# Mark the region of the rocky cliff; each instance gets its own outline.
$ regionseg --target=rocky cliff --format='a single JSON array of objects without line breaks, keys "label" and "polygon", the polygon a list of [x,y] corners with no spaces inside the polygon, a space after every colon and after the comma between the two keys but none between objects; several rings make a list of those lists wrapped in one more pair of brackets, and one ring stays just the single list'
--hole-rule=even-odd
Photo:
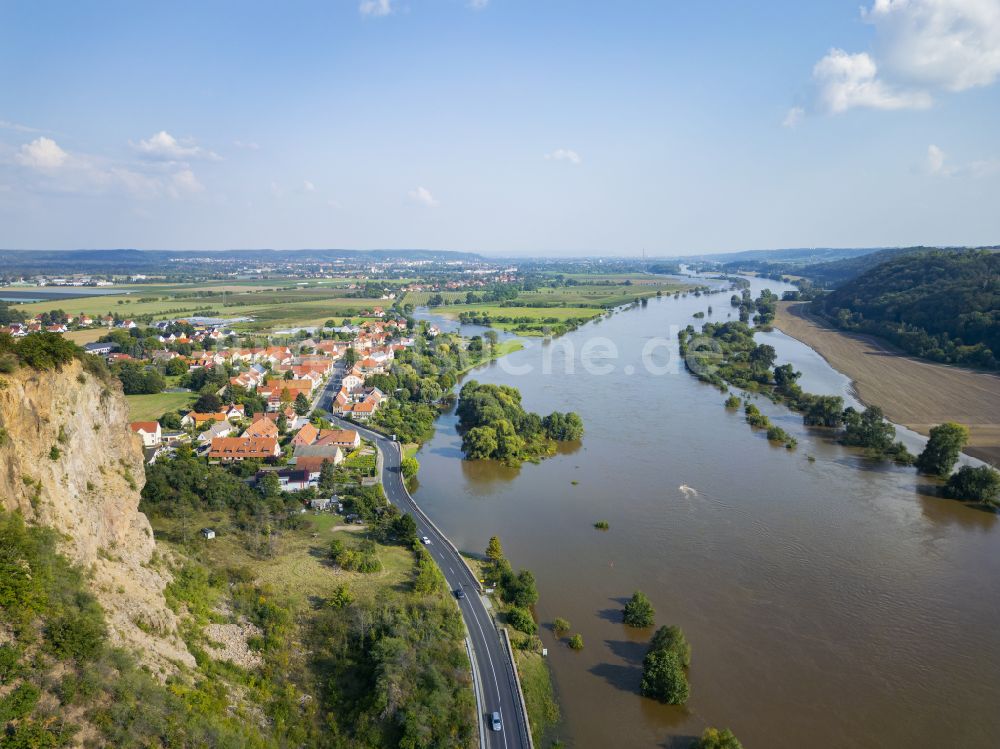
[{"label": "rocky cliff", "polygon": [[24,366],[13,373],[0,375],[0,503],[6,510],[19,510],[29,522],[50,526],[63,536],[63,552],[88,573],[88,583],[104,608],[112,642],[135,651],[140,659],[161,674],[170,672],[178,663],[193,665],[193,659],[177,633],[177,618],[164,602],[163,589],[170,579],[152,563],[156,548],[150,523],[138,508],[144,475],[141,442],[128,428],[128,407],[119,385],[88,374],[77,360],[57,371],[36,371]]}]

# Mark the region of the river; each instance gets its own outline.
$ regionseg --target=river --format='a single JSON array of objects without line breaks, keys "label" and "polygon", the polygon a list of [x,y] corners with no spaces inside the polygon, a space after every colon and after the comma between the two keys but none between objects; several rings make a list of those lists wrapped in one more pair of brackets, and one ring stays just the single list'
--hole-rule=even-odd
[{"label": "river", "polygon": [[[708,320],[735,316],[726,294],[652,299],[647,306],[622,311],[551,342],[530,339],[526,348],[471,374],[481,381],[517,386],[531,411],[576,410],[586,423],[584,441],[539,464],[513,469],[489,463],[462,461],[454,414],[442,416],[435,437],[420,450],[420,485],[414,497],[459,548],[480,551],[495,533],[515,566],[533,569],[541,597],[535,613],[544,625],[561,615],[584,637],[585,649],[572,652],[543,625],[541,636],[548,651],[564,721],[553,734],[572,747],[684,747],[708,725],[731,728],[748,748],[994,747],[1000,732],[1000,531],[995,514],[936,497],[915,470],[871,462],[801,423],[800,416],[760,398],[760,409],[799,440],[797,450],[774,446],[721,404],[725,396],[683,370],[652,373],[641,361],[645,346],[651,366],[669,370],[676,358],[676,327],[702,323],[691,315],[714,306]],[[621,624],[620,607],[636,588],[650,595],[658,624],[680,624],[692,646],[691,697],[685,707],[664,706],[638,695],[642,659],[651,631],[634,631]],[[805,390],[851,396],[850,383],[807,346],[779,333],[766,334],[780,356],[801,371]],[[764,286],[780,293],[786,285],[753,280],[753,296]],[[599,336],[615,342],[617,357],[593,339]],[[610,531],[594,530],[596,520],[609,520]],[[554,372],[541,373],[549,358]]]}]

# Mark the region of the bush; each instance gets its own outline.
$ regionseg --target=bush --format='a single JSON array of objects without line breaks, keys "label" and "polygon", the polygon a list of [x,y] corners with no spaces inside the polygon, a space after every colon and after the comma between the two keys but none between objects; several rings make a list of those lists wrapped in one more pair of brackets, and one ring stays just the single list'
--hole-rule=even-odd
[{"label": "bush", "polygon": [[39,699],[40,693],[39,689],[31,683],[24,682],[17,687],[9,694],[0,701],[0,724],[5,724],[10,721],[17,720],[30,713]]},{"label": "bush", "polygon": [[740,404],[740,398],[735,395],[736,394],[731,394],[726,400],[724,404],[725,408],[730,409],[735,409],[739,408]]},{"label": "bush", "polygon": [[404,478],[408,480],[416,476],[420,466],[416,458],[412,457],[404,457],[401,462],[401,471]]},{"label": "bush", "polygon": [[625,604],[623,612],[625,623],[629,626],[636,628],[643,628],[653,626],[655,619],[655,611],[648,597],[642,591],[636,591],[630,600]]},{"label": "bush", "polygon": [[610,526],[609,527],[609,522],[605,520],[601,520],[594,523],[594,528],[601,530],[608,530]]},{"label": "bush", "polygon": [[742,749],[742,745],[735,736],[729,729],[725,729],[707,728],[693,749]]},{"label": "bush", "polygon": [[508,620],[514,628],[526,634],[532,635],[537,632],[537,626],[529,610],[521,607],[512,607],[507,613]]},{"label": "bush", "polygon": [[583,639],[581,634],[577,633],[572,636],[569,640],[568,645],[571,649],[579,651],[583,649],[584,645]]},{"label": "bush", "polygon": [[568,632],[571,626],[569,621],[560,617],[556,617],[553,622],[553,628],[556,634],[559,635]]}]

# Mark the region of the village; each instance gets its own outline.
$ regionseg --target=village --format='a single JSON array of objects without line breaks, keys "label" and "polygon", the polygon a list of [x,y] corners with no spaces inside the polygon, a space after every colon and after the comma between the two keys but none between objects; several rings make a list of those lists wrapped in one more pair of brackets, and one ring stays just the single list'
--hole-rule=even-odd
[{"label": "village", "polygon": [[[416,340],[406,319],[387,316],[381,308],[374,309],[370,319],[327,328],[313,336],[279,344],[268,339],[268,345],[252,347],[233,345],[240,340],[219,321],[172,320],[154,323],[160,347],[138,358],[119,350],[120,346],[109,339],[87,344],[85,350],[106,360],[108,364],[197,376],[204,385],[190,395],[201,394],[189,410],[163,413],[160,418],[132,421],[129,428],[141,438],[147,463],[173,455],[182,444],[212,464],[223,465],[249,482],[258,483],[271,474],[277,476],[281,491],[292,492],[318,488],[325,466],[342,469],[339,474],[362,484],[375,483],[375,449],[353,429],[333,427],[327,413],[345,420],[367,423],[388,403],[389,394],[364,382],[371,376],[388,372],[397,354],[413,346]],[[310,501],[312,509],[335,509],[336,499],[328,496]],[[112,325],[117,330],[132,331],[136,323],[124,319]],[[431,325],[424,332],[430,338],[440,331]],[[38,321],[22,326],[26,329],[38,326]],[[324,400],[322,415],[317,406]]]}]

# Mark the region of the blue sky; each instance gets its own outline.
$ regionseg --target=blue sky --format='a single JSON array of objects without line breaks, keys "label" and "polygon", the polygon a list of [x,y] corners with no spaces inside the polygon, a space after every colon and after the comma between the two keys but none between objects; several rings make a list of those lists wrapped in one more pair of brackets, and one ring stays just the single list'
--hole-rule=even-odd
[{"label": "blue sky", "polygon": [[731,2],[504,0],[327,0],[323,2],[0,2],[0,246],[27,248],[121,247],[196,249],[259,247],[439,248],[516,255],[548,254],[663,255],[774,247],[1000,243],[1000,0],[863,0],[759,3]]}]

